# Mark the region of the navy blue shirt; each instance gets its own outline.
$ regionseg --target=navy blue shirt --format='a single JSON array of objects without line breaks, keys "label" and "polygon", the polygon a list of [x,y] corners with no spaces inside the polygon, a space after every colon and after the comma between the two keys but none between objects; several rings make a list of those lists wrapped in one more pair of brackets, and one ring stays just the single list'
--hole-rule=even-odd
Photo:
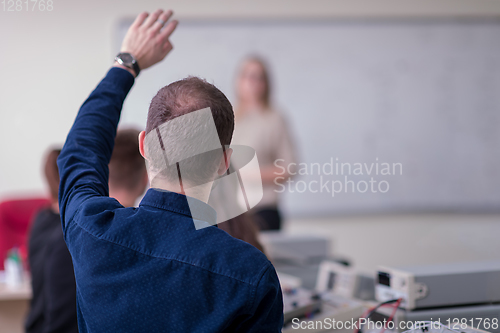
[{"label": "navy blue shirt", "polygon": [[[149,188],[138,208],[125,208],[108,195],[108,166],[123,102],[134,82],[133,76],[121,68],[112,68],[81,107],[58,160],[61,181],[59,196],[61,217],[64,236],[73,260],[76,281],[78,322],[80,333],[92,332],[280,332],[283,324],[283,306],[280,285],[274,268],[262,252],[245,242],[236,239],[213,225],[196,231],[186,197],[181,194]],[[204,212],[205,222],[215,222],[215,210],[199,200],[197,209]]]}]

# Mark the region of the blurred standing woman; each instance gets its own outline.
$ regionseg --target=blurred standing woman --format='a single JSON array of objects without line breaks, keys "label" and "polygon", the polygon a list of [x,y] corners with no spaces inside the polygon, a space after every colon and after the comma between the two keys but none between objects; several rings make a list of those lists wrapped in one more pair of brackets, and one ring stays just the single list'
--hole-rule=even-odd
[{"label": "blurred standing woman", "polygon": [[232,144],[246,145],[255,149],[261,170],[263,190],[263,197],[261,201],[253,210],[255,221],[261,230],[277,230],[281,228],[281,215],[278,209],[278,197],[283,188],[275,183],[277,176],[280,184],[291,175],[282,173],[283,169],[275,166],[275,161],[280,159],[279,166],[287,166],[295,161],[295,153],[293,143],[290,137],[288,126],[282,114],[273,108],[270,102],[270,95],[271,89],[268,71],[264,61],[258,57],[253,56],[246,59],[242,62],[237,78],[236,87],[235,129]]}]

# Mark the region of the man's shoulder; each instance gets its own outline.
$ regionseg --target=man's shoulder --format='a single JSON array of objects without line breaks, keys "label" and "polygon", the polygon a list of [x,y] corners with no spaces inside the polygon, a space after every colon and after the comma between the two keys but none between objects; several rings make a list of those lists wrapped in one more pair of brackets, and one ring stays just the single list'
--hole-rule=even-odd
[{"label": "man's shoulder", "polygon": [[99,214],[105,211],[112,211],[120,208],[124,208],[117,200],[111,197],[107,196],[91,196],[86,200],[81,203],[78,210],[81,214],[86,215],[94,215]]},{"label": "man's shoulder", "polygon": [[188,242],[197,245],[191,247],[200,249],[199,253],[190,252],[190,258],[198,263],[201,259],[201,266],[216,274],[220,274],[254,286],[258,284],[262,276],[268,269],[272,268],[272,264],[262,252],[248,243],[235,238],[224,231],[214,226],[200,230],[196,230],[193,234],[193,238]]},{"label": "man's shoulder", "polygon": [[252,245],[233,237],[224,231],[214,226],[196,230],[192,218],[169,211],[156,209],[132,208],[123,208],[114,199],[102,197],[87,200],[82,206],[79,213],[77,224],[94,237],[106,242],[111,246],[120,246],[122,250],[138,252],[143,256],[165,260],[165,262],[175,261],[192,269],[202,269],[209,273],[227,277],[251,285],[257,285],[261,277],[272,265],[265,255]]}]

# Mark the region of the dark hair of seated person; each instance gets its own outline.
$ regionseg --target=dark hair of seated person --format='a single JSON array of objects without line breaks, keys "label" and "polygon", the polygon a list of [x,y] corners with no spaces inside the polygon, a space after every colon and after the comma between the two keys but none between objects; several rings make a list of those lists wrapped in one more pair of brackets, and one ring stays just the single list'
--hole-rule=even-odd
[{"label": "dark hair of seated person", "polygon": [[221,229],[225,231],[232,236],[236,238],[244,241],[252,245],[258,249],[262,252],[264,252],[263,246],[261,244],[258,239],[258,229],[252,217],[249,213],[245,213],[226,221],[218,224],[219,229]]}]

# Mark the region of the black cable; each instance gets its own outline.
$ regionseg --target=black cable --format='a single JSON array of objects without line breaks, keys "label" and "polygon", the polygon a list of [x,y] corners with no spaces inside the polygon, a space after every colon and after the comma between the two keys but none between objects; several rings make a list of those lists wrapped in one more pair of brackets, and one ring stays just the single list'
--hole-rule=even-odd
[{"label": "black cable", "polygon": [[[369,319],[374,312],[382,306],[386,305],[387,304],[395,303],[399,301],[399,299],[393,299],[380,303],[369,312],[365,317],[367,319]],[[362,333],[362,329],[361,324],[360,326],[356,332],[357,333]]]}]

